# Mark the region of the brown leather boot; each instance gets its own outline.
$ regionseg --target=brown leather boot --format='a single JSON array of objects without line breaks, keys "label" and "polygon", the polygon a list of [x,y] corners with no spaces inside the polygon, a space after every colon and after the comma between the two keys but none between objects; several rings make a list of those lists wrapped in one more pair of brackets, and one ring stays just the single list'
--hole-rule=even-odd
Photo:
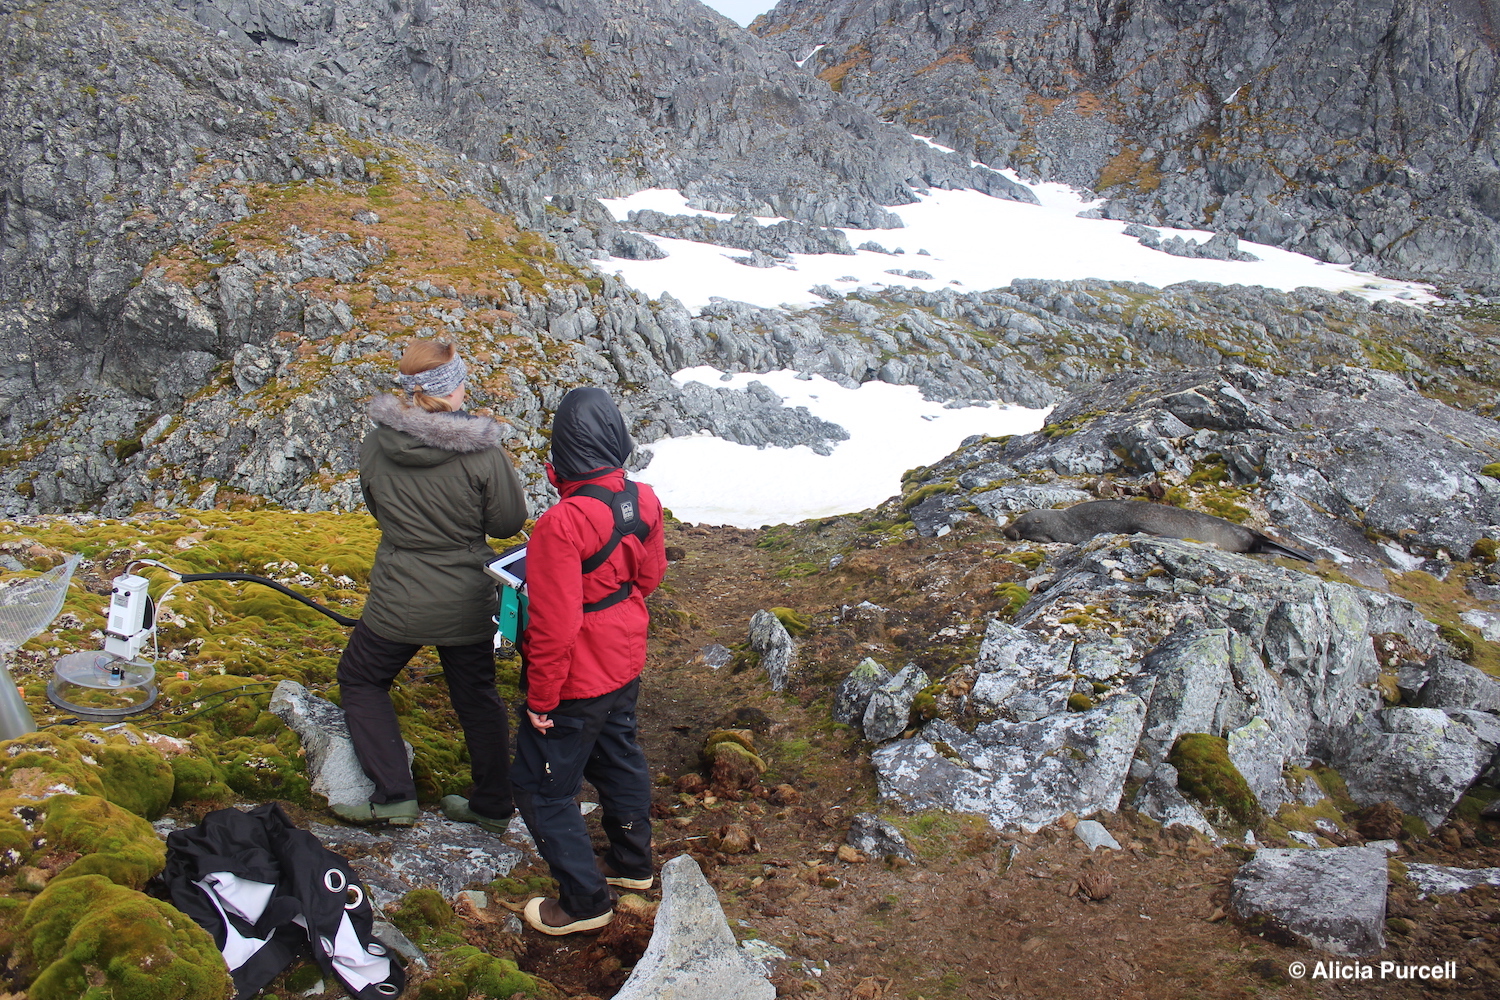
[{"label": "brown leather boot", "polygon": [[558,900],[544,897],[533,897],[526,905],[523,914],[525,922],[534,929],[551,936],[560,936],[574,933],[599,930],[611,922],[614,914],[613,909],[595,917],[575,919],[563,909]]}]

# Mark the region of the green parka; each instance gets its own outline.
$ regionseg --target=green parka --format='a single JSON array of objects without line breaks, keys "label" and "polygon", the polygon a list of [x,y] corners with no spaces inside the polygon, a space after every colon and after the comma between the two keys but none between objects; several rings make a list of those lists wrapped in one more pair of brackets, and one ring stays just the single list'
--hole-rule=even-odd
[{"label": "green parka", "polygon": [[382,529],[362,621],[383,639],[423,645],[468,645],[493,637],[496,587],[482,567],[494,554],[485,537],[508,538],[522,529],[526,514],[524,491],[508,455],[501,446],[503,427],[495,421],[462,413],[432,413],[404,405],[393,395],[379,395],[370,404],[369,415],[376,425],[362,443],[360,485],[366,505]]}]

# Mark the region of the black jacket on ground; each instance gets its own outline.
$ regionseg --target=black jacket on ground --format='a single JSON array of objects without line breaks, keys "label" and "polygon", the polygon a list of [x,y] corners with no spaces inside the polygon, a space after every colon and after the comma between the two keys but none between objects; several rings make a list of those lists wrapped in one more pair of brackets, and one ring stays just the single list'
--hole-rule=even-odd
[{"label": "black jacket on ground", "polygon": [[405,986],[405,971],[372,935],[373,909],[361,882],[343,858],[322,845],[314,835],[293,825],[277,804],[268,802],[247,812],[227,808],[208,813],[198,826],[169,833],[164,878],[174,905],[211,934],[230,968],[238,999],[254,996],[300,954],[310,953],[326,975],[336,976],[349,994],[359,1000],[388,1000],[399,995]]}]

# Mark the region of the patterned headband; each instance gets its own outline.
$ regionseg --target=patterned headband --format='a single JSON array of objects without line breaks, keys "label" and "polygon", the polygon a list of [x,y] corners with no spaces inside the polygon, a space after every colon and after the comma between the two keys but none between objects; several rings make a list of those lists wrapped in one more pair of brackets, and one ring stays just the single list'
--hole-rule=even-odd
[{"label": "patterned headband", "polygon": [[432,369],[411,375],[397,374],[393,380],[410,395],[419,390],[432,397],[444,397],[455,391],[466,380],[467,368],[463,358],[456,354],[451,360]]}]

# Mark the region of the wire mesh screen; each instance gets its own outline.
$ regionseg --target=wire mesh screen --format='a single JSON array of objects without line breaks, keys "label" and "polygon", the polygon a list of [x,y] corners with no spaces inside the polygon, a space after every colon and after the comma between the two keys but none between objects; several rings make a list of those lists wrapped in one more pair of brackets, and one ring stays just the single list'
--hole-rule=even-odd
[{"label": "wire mesh screen", "polygon": [[0,584],[0,654],[10,653],[48,627],[61,610],[72,575],[80,559],[75,555],[67,558],[64,563],[33,578],[16,578]]}]

